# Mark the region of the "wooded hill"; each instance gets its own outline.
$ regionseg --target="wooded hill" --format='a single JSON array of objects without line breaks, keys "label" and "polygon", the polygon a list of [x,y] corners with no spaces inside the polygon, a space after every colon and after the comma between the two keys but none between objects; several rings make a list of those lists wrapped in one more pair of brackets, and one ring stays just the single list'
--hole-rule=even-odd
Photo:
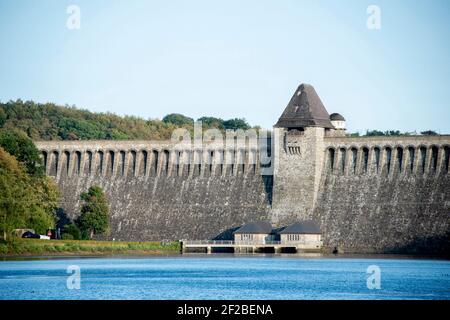
[{"label": "wooded hill", "polygon": [[[131,116],[120,116],[110,113],[95,113],[87,110],[66,106],[60,106],[50,103],[43,104],[30,101],[18,100],[0,104],[0,129],[18,129],[24,131],[32,140],[89,140],[93,139],[124,140],[142,139],[147,140],[161,140],[170,139],[173,130],[180,127],[193,131],[194,119],[178,114],[170,114],[161,119],[147,119]],[[198,120],[203,120],[203,129],[216,128],[221,130],[232,129],[247,129],[251,127],[245,120],[240,118],[225,120],[213,117],[203,117]]]}]

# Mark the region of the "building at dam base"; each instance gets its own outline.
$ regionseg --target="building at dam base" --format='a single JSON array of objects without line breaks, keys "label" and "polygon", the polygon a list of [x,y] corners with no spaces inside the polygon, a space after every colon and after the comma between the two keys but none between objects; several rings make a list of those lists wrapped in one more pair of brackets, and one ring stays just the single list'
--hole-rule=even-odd
[{"label": "building at dam base", "polygon": [[117,240],[230,239],[236,229],[247,223],[258,221],[270,221],[275,226],[286,226],[301,220],[313,220],[320,225],[324,248],[337,248],[345,252],[441,252],[449,249],[450,225],[450,186],[449,171],[450,135],[424,136],[409,136],[350,137],[345,134],[345,119],[338,113],[329,114],[312,86],[303,84],[296,90],[269,137],[248,138],[244,144],[229,139],[225,143],[207,142],[200,145],[190,144],[184,147],[170,141],[39,141],[35,143],[42,152],[47,174],[55,178],[62,191],[61,215],[73,220],[80,213],[80,194],[93,185],[99,185],[106,191],[111,207],[111,232],[109,237]]}]

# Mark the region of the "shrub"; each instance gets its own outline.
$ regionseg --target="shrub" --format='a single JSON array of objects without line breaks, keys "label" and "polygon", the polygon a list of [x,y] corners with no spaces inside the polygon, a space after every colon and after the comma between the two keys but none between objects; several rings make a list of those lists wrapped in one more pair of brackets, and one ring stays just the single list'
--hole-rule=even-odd
[{"label": "shrub", "polygon": [[[80,240],[82,239],[82,235],[80,230],[77,225],[76,225],[72,223],[65,226],[64,227],[64,231],[62,237],[63,239],[70,240]],[[65,235],[66,237],[66,238],[64,237]]]},{"label": "shrub", "polygon": [[65,240],[74,240],[74,236],[70,233],[63,233],[62,235],[62,239]]}]

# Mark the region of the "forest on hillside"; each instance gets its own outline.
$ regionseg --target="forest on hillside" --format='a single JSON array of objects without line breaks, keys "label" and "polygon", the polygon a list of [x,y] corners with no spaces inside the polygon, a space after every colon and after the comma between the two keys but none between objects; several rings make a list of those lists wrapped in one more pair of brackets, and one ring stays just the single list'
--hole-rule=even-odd
[{"label": "forest on hillside", "polygon": [[[133,116],[121,116],[111,113],[97,113],[74,107],[56,105],[52,103],[37,103],[30,101],[15,100],[0,104],[0,130],[21,130],[34,140],[140,140],[165,140],[170,139],[173,130],[177,128],[185,128],[193,134],[194,124],[194,119],[181,114],[172,113],[167,115],[162,119],[145,119]],[[222,131],[242,129],[246,130],[252,128],[260,130],[260,126],[250,126],[244,118],[237,118],[225,120],[215,117],[205,116],[196,120],[202,122],[204,130],[216,128]],[[398,130],[389,130],[385,131],[375,130],[367,130],[363,133],[356,132],[346,134],[350,136],[391,136],[414,135],[418,133],[414,132],[402,132]],[[428,130],[419,133],[424,135],[437,135],[436,131]]]},{"label": "forest on hillside", "polygon": [[[18,129],[24,132],[33,140],[90,140],[94,139],[119,140],[131,140],[135,139],[152,140],[163,140],[170,139],[173,130],[181,127],[193,132],[194,124],[194,119],[180,114],[170,114],[161,119],[145,119],[133,116],[120,116],[110,113],[95,113],[87,110],[66,106],[59,106],[52,103],[41,104],[30,101],[15,100],[0,104],[0,129],[7,130]],[[243,119],[238,118],[226,120],[213,117],[202,117],[196,120],[201,120],[203,124],[203,129],[216,128],[223,131],[229,129],[233,130],[240,129],[246,130],[252,127]]]}]

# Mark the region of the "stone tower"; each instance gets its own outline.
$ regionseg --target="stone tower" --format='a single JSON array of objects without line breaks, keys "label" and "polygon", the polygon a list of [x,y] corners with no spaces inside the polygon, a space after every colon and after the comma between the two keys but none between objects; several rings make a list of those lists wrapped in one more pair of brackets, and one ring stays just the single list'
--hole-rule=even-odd
[{"label": "stone tower", "polygon": [[307,84],[301,84],[296,91],[278,121],[274,127],[274,178],[272,208],[272,222],[276,225],[286,225],[300,219],[310,218],[317,197],[324,160],[324,141],[325,131],[334,131],[334,127],[330,121],[330,116],[313,87]]}]

